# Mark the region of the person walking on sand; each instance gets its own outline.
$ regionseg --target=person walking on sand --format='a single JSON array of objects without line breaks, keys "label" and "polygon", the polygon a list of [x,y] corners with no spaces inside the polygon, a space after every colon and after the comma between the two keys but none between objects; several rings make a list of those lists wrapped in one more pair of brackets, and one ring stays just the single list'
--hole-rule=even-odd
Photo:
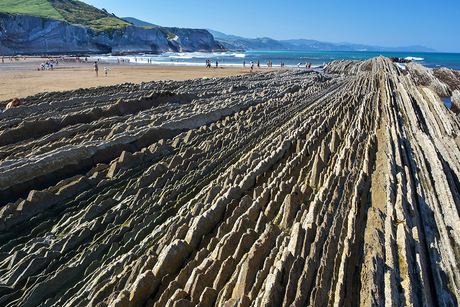
[{"label": "person walking on sand", "polygon": [[107,67],[104,67],[105,78],[106,76],[107,78],[107,74],[108,72]]},{"label": "person walking on sand", "polygon": [[243,68],[245,68],[245,60],[243,60]]},{"label": "person walking on sand", "polygon": [[97,61],[95,61],[93,66],[95,71],[95,76],[98,77],[98,66]]},{"label": "person walking on sand", "polygon": [[257,64],[257,68],[260,68],[260,61],[258,59]]}]

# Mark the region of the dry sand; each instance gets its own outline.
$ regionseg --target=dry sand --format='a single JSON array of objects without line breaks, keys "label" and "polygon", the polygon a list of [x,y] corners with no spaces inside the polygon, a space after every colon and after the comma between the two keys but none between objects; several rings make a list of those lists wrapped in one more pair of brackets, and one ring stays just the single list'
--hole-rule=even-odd
[{"label": "dry sand", "polygon": [[[170,80],[179,81],[206,77],[211,78],[245,74],[249,74],[249,68],[236,68],[232,67],[208,68],[201,66],[166,66],[146,65],[128,64],[120,65],[99,63],[99,76],[96,78],[92,63],[77,63],[73,60],[60,61],[53,71],[38,71],[37,67],[47,59],[29,58],[11,62],[9,58],[5,58],[4,64],[0,64],[0,101],[10,100],[15,97],[22,98],[39,93],[57,91],[61,91],[126,83],[138,83],[151,81]],[[109,69],[107,77],[104,76],[104,66]],[[262,67],[259,71],[268,71],[269,69]],[[253,71],[258,72],[257,68]]]}]

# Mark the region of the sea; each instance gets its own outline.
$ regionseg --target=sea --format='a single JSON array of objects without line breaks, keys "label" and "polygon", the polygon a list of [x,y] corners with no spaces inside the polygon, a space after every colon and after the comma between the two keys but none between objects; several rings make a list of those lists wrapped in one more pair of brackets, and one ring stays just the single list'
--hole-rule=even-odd
[{"label": "sea", "polygon": [[[296,69],[298,66],[304,68],[306,62],[311,63],[313,69],[336,60],[365,60],[379,56],[404,58],[421,64],[430,69],[445,67],[453,69],[460,70],[460,53],[430,53],[408,52],[379,52],[357,51],[259,51],[251,50],[243,52],[203,52],[181,53],[168,52],[160,54],[132,54],[120,56],[110,55],[97,55],[97,57],[106,62],[111,62],[116,63],[120,60],[128,61],[133,64],[167,65],[182,66],[198,66],[205,65],[206,60],[210,60],[214,68],[217,61],[219,67],[242,67],[244,60],[247,68],[251,60],[255,63],[259,61],[261,67],[267,67],[267,61],[272,62],[272,67],[280,67],[282,61],[286,68]],[[404,63],[399,65],[403,67]]]},{"label": "sea", "polygon": [[[457,70],[460,70],[460,53],[436,53],[406,52],[379,52],[357,51],[261,51],[251,50],[243,52],[203,52],[181,53],[168,52],[160,54],[144,54],[144,53],[121,55],[113,55],[109,54],[93,56],[92,59],[97,58],[103,62],[117,64],[143,65],[204,66],[207,60],[211,61],[212,67],[243,67],[243,60],[245,63],[245,67],[250,67],[250,61],[253,61],[255,66],[258,60],[261,68],[267,67],[267,62],[271,62],[271,67],[278,68],[284,63],[284,68],[296,69],[301,68],[305,69],[305,62],[311,63],[311,69],[320,70],[323,65],[336,60],[365,60],[382,55],[386,57],[397,57],[412,61],[421,64],[430,69],[444,67]],[[451,97],[443,97],[442,100],[447,108],[451,107]],[[405,63],[398,63],[399,66],[404,69]]]}]

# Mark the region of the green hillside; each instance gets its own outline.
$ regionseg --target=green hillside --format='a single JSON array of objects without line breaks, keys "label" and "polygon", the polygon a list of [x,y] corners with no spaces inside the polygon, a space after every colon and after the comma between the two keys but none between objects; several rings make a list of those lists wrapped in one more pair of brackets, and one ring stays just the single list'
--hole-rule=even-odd
[{"label": "green hillside", "polygon": [[268,38],[263,38],[249,39],[243,38],[235,39],[231,38],[227,39],[218,38],[217,41],[223,45],[228,49],[234,49],[257,50],[286,50],[286,48],[281,42]]},{"label": "green hillside", "polygon": [[87,25],[96,28],[128,25],[129,23],[111,14],[80,1],[74,0],[0,0],[0,13],[17,14],[22,14],[35,16],[45,18],[52,18],[65,21],[71,24],[76,24]]}]

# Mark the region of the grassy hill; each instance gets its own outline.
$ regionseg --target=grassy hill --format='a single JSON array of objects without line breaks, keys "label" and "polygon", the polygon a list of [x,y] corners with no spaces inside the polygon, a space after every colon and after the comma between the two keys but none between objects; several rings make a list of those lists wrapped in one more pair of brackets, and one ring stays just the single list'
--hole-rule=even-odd
[{"label": "grassy hill", "polygon": [[0,13],[17,14],[22,14],[35,16],[45,18],[51,18],[65,21],[71,24],[78,24],[90,26],[96,29],[100,28],[124,26],[129,24],[129,23],[103,10],[98,9],[81,1],[73,0],[0,0]]}]

